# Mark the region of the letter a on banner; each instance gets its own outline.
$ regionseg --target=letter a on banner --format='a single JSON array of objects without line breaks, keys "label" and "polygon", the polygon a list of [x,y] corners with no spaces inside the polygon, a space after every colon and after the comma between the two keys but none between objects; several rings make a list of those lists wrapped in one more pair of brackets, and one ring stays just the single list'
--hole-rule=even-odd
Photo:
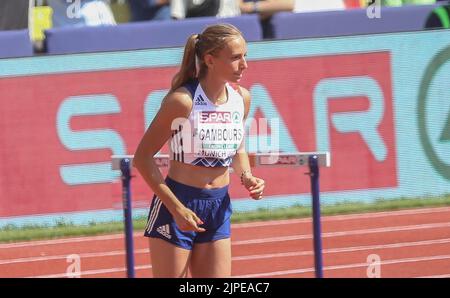
[{"label": "letter a on banner", "polygon": [[[299,151],[294,142],[284,121],[273,102],[271,97],[265,87],[259,84],[254,84],[250,89],[252,97],[252,104],[247,118],[246,127],[246,131],[250,131],[251,133],[248,137],[248,152],[276,152],[280,151],[285,152],[295,152]],[[254,118],[257,110],[262,112],[266,119],[261,119],[257,122]],[[271,129],[270,136],[268,133],[268,125]],[[256,131],[254,127],[257,124],[258,130]]]}]

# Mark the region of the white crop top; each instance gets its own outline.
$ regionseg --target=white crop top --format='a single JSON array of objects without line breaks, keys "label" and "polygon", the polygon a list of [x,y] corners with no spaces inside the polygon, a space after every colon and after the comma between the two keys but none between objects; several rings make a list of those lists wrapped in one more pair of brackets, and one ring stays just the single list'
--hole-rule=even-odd
[{"label": "white crop top", "polygon": [[233,157],[236,153],[244,138],[244,100],[240,93],[227,83],[228,99],[226,103],[219,105],[213,104],[207,97],[197,79],[193,80],[182,86],[189,90],[192,95],[193,101],[193,106],[188,119],[184,119],[172,124],[172,136],[170,140],[169,153],[170,159],[189,164],[207,167],[226,167],[230,166]]}]

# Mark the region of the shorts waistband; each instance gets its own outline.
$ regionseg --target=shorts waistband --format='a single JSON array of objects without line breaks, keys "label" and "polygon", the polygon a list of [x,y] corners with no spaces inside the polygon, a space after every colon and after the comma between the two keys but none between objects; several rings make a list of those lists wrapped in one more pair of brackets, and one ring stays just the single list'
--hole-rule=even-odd
[{"label": "shorts waistband", "polygon": [[184,184],[174,180],[168,176],[166,176],[165,181],[169,188],[175,188],[177,192],[182,192],[190,196],[200,199],[215,199],[220,198],[226,195],[228,191],[229,185],[223,187],[215,188],[206,189],[208,188],[200,188]]}]

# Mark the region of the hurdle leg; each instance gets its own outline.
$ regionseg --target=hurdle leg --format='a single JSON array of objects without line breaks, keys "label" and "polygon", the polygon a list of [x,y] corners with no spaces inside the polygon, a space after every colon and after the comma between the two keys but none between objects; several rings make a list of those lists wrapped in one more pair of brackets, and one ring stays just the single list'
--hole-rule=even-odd
[{"label": "hurdle leg", "polygon": [[321,228],[320,214],[319,179],[319,173],[318,158],[315,154],[309,157],[309,164],[311,184],[312,201],[313,217],[313,231],[314,247],[315,269],[315,274],[316,278],[323,278],[322,251]]},{"label": "hurdle leg", "polygon": [[132,218],[131,199],[131,191],[130,182],[132,177],[130,171],[130,159],[125,158],[120,161],[120,167],[122,175],[122,194],[124,215],[125,231],[125,238],[127,269],[127,278],[135,278],[134,265],[133,228]]}]

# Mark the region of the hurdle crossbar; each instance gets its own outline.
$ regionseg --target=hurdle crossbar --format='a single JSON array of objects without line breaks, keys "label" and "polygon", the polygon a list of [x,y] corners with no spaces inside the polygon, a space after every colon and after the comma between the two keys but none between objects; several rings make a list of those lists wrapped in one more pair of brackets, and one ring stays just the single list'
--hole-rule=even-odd
[{"label": "hurdle crossbar", "polygon": [[[249,153],[248,155],[251,167],[299,167],[297,166],[309,167],[309,171],[307,174],[310,176],[311,184],[313,219],[314,259],[315,259],[315,276],[319,278],[323,278],[321,229],[320,216],[320,201],[319,178],[319,167],[331,167],[330,152],[295,152],[293,153]],[[125,239],[127,267],[127,277],[131,278],[134,277],[134,263],[132,230],[131,197],[131,174],[133,166],[133,155],[112,155],[111,157],[113,170],[120,170],[123,184],[123,204],[125,228]],[[162,154],[158,154],[154,156],[155,163],[160,167],[169,167],[169,155]]]},{"label": "hurdle crossbar", "polygon": [[[310,162],[309,158],[312,156],[317,156],[319,167],[330,167],[330,152],[295,152],[293,153],[279,153],[275,154],[261,153],[249,153],[248,155],[251,167],[268,166],[278,167],[303,166],[309,166]],[[111,155],[112,163],[112,170],[121,170],[120,164],[123,159],[128,159],[130,162],[130,170],[132,166],[133,155]],[[165,154],[159,154],[154,156],[154,160],[159,167],[169,167],[169,155]]]}]

